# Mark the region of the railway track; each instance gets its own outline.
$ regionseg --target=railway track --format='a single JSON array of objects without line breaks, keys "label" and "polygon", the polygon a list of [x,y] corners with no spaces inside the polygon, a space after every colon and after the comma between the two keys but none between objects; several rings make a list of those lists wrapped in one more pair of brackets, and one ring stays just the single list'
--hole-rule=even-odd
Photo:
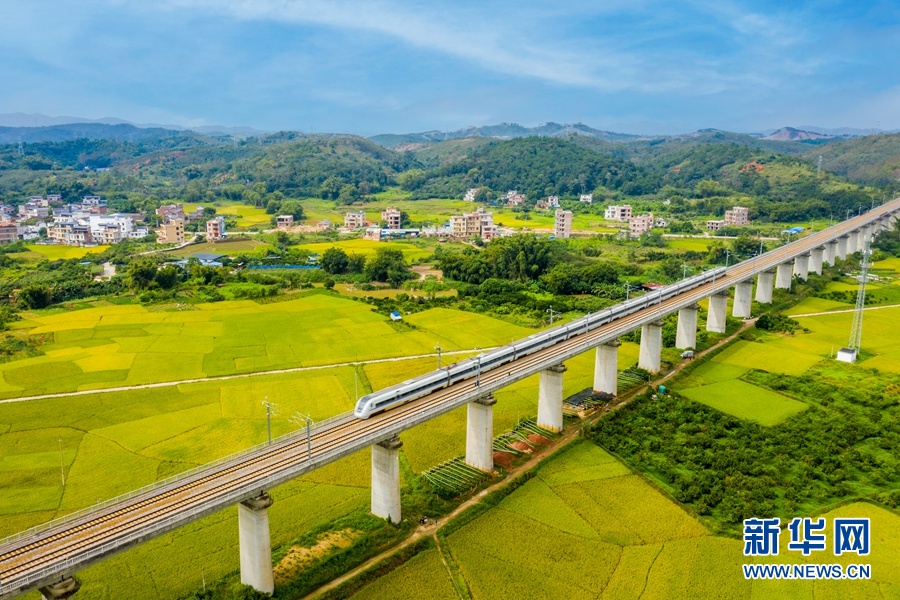
[{"label": "railway track", "polygon": [[722,277],[585,333],[581,333],[545,349],[498,368],[482,372],[478,382],[471,378],[362,421],[348,415],[311,432],[309,440],[302,434],[267,446],[97,510],[0,545],[0,599],[12,598],[158,535],[251,497],[267,489],[378,442],[457,407],[478,396],[499,389],[664,316],[790,260],[900,208],[900,198],[880,208],[752,259],[732,266]]}]

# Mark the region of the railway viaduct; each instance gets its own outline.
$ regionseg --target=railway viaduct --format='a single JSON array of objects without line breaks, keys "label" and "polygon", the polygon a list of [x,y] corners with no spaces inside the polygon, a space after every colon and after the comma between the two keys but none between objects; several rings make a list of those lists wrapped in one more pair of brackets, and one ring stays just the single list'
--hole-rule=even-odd
[{"label": "railway viaduct", "polygon": [[696,342],[698,301],[709,298],[707,330],[724,333],[729,290],[734,289],[732,316],[749,318],[754,284],[757,303],[772,303],[773,288],[789,289],[795,276],[802,280],[856,251],[881,230],[893,227],[900,211],[900,198],[873,210],[746,261],[731,266],[722,277],[490,371],[365,420],[345,414],[213,463],[0,541],[0,600],[10,599],[38,588],[46,599],[71,598],[79,588],[74,573],[105,558],[234,504],[239,505],[239,534],[241,581],[265,593],[274,591],[268,517],[273,502],[266,490],[355,452],[370,448],[372,459],[371,513],[397,522],[401,519],[399,453],[401,432],[466,404],[468,413],[466,461],[479,469],[492,470],[493,392],[539,372],[538,425],[555,431],[563,427],[563,380],[566,360],[588,351],[595,351],[594,391],[616,395],[618,337],[641,328],[639,366],[652,372],[661,370],[662,318],[678,312],[676,344],[679,348],[693,348]]}]

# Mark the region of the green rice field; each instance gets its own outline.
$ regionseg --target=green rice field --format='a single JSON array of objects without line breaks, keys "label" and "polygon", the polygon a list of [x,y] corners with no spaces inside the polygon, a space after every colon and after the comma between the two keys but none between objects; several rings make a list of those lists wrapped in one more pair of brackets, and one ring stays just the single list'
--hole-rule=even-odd
[{"label": "green rice field", "polygon": [[[445,559],[459,571],[473,599],[561,597],[577,599],[676,598],[838,598],[855,599],[894,597],[900,589],[900,576],[894,560],[900,551],[900,515],[866,503],[849,504],[822,515],[829,520],[836,516],[870,518],[873,530],[872,552],[864,561],[872,565],[872,580],[849,583],[836,581],[745,581],[740,564],[754,561],[743,556],[742,541],[714,535],[695,517],[591,442],[577,442],[540,467],[534,477],[490,509],[449,534],[441,543]],[[447,572],[435,559],[434,550],[428,550],[398,570],[364,587],[354,598],[388,598],[391,584],[402,585],[409,573],[420,573],[424,586],[433,581],[441,590]],[[780,556],[767,558],[769,562],[798,564],[823,562],[821,556],[806,557],[787,548],[788,535],[781,535]],[[829,557],[827,561],[847,565],[860,557]],[[422,563],[431,563],[432,569],[422,569]]]}]

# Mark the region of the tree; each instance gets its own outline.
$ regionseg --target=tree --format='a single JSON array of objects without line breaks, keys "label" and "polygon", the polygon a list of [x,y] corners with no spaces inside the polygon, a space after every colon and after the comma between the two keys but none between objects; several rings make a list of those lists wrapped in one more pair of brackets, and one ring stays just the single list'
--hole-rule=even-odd
[{"label": "tree", "polygon": [[301,203],[297,200],[287,200],[282,203],[280,208],[276,214],[279,215],[293,215],[295,222],[304,219],[304,212]]},{"label": "tree", "polygon": [[350,259],[344,250],[336,247],[331,247],[324,251],[320,260],[320,265],[324,271],[330,274],[342,274],[348,271],[350,264]]},{"label": "tree", "polygon": [[402,173],[397,176],[397,181],[401,188],[408,191],[414,190],[422,186],[425,182],[427,178],[425,171],[418,169],[411,169]]},{"label": "tree", "polygon": [[331,290],[334,288],[335,284],[335,280],[331,278],[327,278],[324,282],[323,285],[325,289]]},{"label": "tree", "polygon": [[331,176],[324,180],[319,189],[320,198],[333,200],[339,197],[341,189],[345,182],[343,178],[335,176]]},{"label": "tree", "polygon": [[52,301],[52,294],[49,287],[41,285],[27,285],[19,292],[18,297],[19,302],[28,308],[37,309],[44,308],[50,305]]},{"label": "tree", "polygon": [[178,283],[179,271],[176,267],[170,265],[157,270],[152,280],[162,289],[171,289]]},{"label": "tree", "polygon": [[344,205],[349,205],[359,200],[360,194],[356,186],[352,184],[346,184],[341,187],[337,202]]},{"label": "tree", "polygon": [[350,273],[354,273],[356,274],[361,273],[365,270],[366,260],[365,256],[355,253],[348,256],[348,264],[347,269]]},{"label": "tree", "polygon": [[149,288],[154,281],[157,270],[156,264],[150,258],[140,258],[131,262],[126,271],[126,278],[129,287],[133,290],[144,290]]},{"label": "tree", "polygon": [[399,287],[405,280],[409,278],[409,270],[401,251],[396,249],[379,248],[376,253],[375,257],[367,263],[365,273],[371,280],[390,283],[392,287]]}]

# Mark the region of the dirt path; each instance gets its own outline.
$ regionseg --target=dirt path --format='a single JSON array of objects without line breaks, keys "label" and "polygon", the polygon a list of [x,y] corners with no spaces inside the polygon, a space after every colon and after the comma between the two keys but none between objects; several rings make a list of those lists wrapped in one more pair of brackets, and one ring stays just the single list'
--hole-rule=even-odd
[{"label": "dirt path", "polygon": [[[42,399],[71,397],[155,388],[171,387],[185,384],[257,377],[261,376],[319,370],[339,367],[394,362],[426,358],[436,358],[438,353],[356,361],[303,367],[298,367],[240,374],[217,376],[125,386],[88,390],[28,396],[0,400],[0,404],[30,401]],[[491,347],[442,352],[440,356],[450,356],[490,350]]]},{"label": "dirt path", "polygon": [[[851,309],[846,309],[830,311],[825,311],[813,313],[795,314],[790,314],[786,316],[793,318],[796,317],[808,317],[855,312],[855,308]],[[895,308],[900,307],[900,304],[868,307],[863,308],[864,311],[868,311]]]},{"label": "dirt path", "polygon": [[[580,427],[573,427],[552,446],[534,455],[527,461],[508,470],[505,478],[479,492],[443,517],[426,525],[421,525],[409,536],[396,545],[384,551],[352,570],[322,586],[301,600],[311,600],[337,587],[370,569],[382,561],[426,536],[435,536],[439,528],[482,500],[486,495],[506,487],[520,474],[535,467],[544,460],[556,454],[579,436]],[[702,357],[736,337],[757,322],[755,318],[746,321],[737,331],[696,355],[694,359]],[[629,392],[620,398],[612,408],[613,411],[624,406],[648,389],[646,384]],[[684,361],[661,378],[652,381],[651,385],[655,385],[674,376],[687,366],[692,361]],[[593,423],[602,418],[606,413],[602,412],[586,419]]]}]

